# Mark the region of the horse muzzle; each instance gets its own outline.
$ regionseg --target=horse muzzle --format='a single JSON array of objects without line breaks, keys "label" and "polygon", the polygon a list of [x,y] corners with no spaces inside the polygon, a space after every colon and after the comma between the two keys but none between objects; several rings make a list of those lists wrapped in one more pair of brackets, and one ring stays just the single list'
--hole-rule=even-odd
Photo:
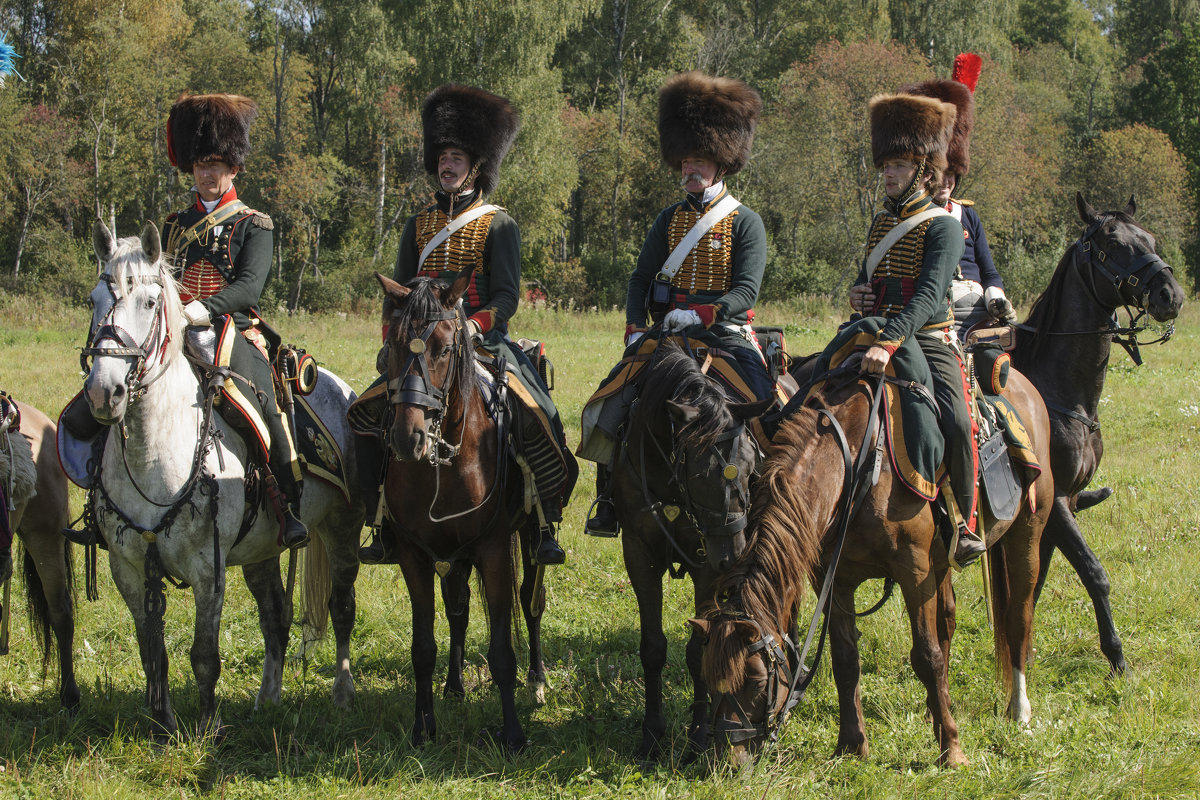
[{"label": "horse muzzle", "polygon": [[394,458],[403,462],[417,462],[424,459],[429,445],[430,437],[423,424],[416,424],[411,420],[406,420],[402,414],[398,413],[397,418],[388,433],[388,447]]},{"label": "horse muzzle", "polygon": [[1157,322],[1166,322],[1177,318],[1181,310],[1185,297],[1185,293],[1170,270],[1163,270],[1150,281],[1145,295],[1144,308]]},{"label": "horse muzzle", "polygon": [[99,381],[94,381],[90,375],[85,384],[85,395],[90,410],[94,419],[102,425],[112,425],[122,421],[128,408],[130,394],[126,386],[122,383],[108,385]]}]

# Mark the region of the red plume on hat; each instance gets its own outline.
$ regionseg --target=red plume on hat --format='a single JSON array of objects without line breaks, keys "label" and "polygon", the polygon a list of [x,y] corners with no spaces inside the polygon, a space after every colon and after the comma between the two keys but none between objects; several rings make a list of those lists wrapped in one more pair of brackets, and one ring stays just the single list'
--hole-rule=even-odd
[{"label": "red plume on hat", "polygon": [[966,85],[971,92],[975,91],[982,67],[982,59],[977,53],[960,53],[955,58],[950,79]]}]

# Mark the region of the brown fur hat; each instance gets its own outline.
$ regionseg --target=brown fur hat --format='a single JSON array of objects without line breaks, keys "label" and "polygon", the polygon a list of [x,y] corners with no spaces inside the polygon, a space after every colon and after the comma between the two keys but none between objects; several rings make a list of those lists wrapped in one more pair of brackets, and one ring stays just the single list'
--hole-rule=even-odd
[{"label": "brown fur hat", "polygon": [[940,172],[947,167],[946,154],[957,113],[954,105],[937,99],[902,93],[877,95],[869,101],[869,110],[873,163],[879,169],[888,158],[907,158],[917,161],[926,157],[930,166]]},{"label": "brown fur hat", "polygon": [[191,173],[194,162],[217,158],[233,166],[243,167],[250,152],[250,128],[257,115],[257,107],[254,101],[244,96],[228,94],[189,95],[185,93],[170,108],[167,127],[167,144],[170,163],[184,173]]},{"label": "brown fur hat", "polygon": [[499,166],[514,142],[520,126],[520,116],[507,99],[477,88],[454,84],[445,84],[432,91],[425,100],[422,109],[422,119],[424,139],[424,165],[428,174],[436,174],[439,154],[444,148],[453,147],[468,153],[478,170],[476,184],[484,195],[490,194],[498,181]]},{"label": "brown fur hat", "polygon": [[677,75],[668,80],[659,93],[658,126],[662,156],[665,162],[675,169],[680,169],[682,160],[689,156],[703,156],[711,159],[730,176],[745,167],[750,155],[756,123],[763,105],[758,92],[736,79],[710,76],[697,71]]},{"label": "brown fur hat", "polygon": [[958,176],[966,175],[970,165],[969,148],[974,119],[974,103],[972,91],[964,84],[954,80],[935,80],[901,88],[902,93],[931,97],[953,104],[958,111],[947,153],[948,171]]}]

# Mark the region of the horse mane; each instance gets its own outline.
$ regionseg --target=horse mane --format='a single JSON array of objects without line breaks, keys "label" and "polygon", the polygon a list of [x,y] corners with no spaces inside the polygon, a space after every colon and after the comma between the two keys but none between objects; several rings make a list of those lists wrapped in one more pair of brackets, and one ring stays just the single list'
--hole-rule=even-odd
[{"label": "horse mane", "polygon": [[700,413],[677,432],[680,441],[701,448],[708,447],[734,423],[724,391],[703,373],[693,357],[674,342],[666,341],[660,344],[652,360],[638,377],[641,390],[637,413],[633,414],[630,423],[630,437],[650,435],[649,426],[657,414],[665,413],[665,401],[670,400],[695,407]]},{"label": "horse mane", "polygon": [[[814,515],[815,495],[820,488],[815,480],[797,486],[793,476],[807,458],[816,431],[815,414],[802,408],[780,428],[773,441],[776,448],[754,488],[748,525],[746,550],[731,569],[718,577],[713,587],[717,608],[713,622],[742,615],[762,621],[790,620],[800,592],[809,584],[820,556],[825,527]],[[710,634],[705,661],[705,680],[714,686],[726,681],[739,686],[744,680],[746,642],[737,636]]]},{"label": "horse mane", "polygon": [[140,237],[132,236],[116,240],[113,254],[105,264],[105,273],[112,278],[111,286],[115,298],[122,299],[137,285],[156,282],[161,283],[169,328],[180,335],[172,335],[167,342],[167,350],[172,357],[182,351],[182,332],[187,324],[177,283],[161,257],[155,262],[148,261],[142,247]]},{"label": "horse mane", "polygon": [[[406,336],[410,336],[414,323],[427,321],[432,317],[442,313],[446,310],[442,303],[442,292],[449,287],[445,281],[424,276],[417,276],[408,281],[404,286],[412,290],[402,302],[397,303],[389,296],[393,329],[400,331]],[[465,400],[477,390],[473,352],[469,342],[467,342],[465,356],[460,358],[454,378]],[[461,307],[455,312],[461,315]]]}]

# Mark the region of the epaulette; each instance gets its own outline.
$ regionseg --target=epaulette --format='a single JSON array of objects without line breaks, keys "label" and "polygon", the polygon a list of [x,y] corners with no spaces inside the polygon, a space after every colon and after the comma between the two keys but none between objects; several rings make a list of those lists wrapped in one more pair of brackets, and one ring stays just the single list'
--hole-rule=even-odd
[{"label": "epaulette", "polygon": [[974,205],[974,201],[968,199],[964,199],[952,198],[953,202],[954,202],[964,207],[970,207]]},{"label": "epaulette", "polygon": [[168,214],[166,218],[166,222],[174,222],[178,216],[179,212],[173,212]]},{"label": "epaulette", "polygon": [[274,225],[270,216],[265,213],[253,210],[251,212],[251,222],[255,225],[266,230],[273,230]]}]

